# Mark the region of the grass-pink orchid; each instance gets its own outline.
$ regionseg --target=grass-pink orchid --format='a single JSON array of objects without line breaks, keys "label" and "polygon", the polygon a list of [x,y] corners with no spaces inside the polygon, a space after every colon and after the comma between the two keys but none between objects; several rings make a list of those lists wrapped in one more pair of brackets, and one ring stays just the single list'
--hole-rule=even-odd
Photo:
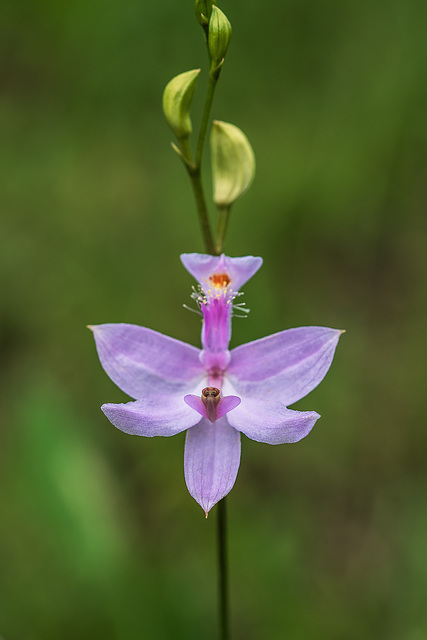
[{"label": "grass-pink orchid", "polygon": [[182,263],[198,282],[199,286],[193,294],[202,315],[202,350],[147,328],[129,324],[103,324],[92,327],[101,364],[116,385],[136,401],[123,404],[104,404],[101,409],[113,425],[129,434],[145,436],[172,436],[187,429],[184,458],[185,479],[189,492],[206,513],[231,490],[235,482],[240,462],[241,446],[241,433],[256,441],[271,444],[291,443],[299,441],[309,433],[319,417],[315,411],[293,411],[287,407],[305,396],[319,384],[329,369],[341,331],[329,328],[312,326],[289,329],[229,350],[232,315],[244,311],[237,301],[240,289],[262,264],[262,258],[252,256],[233,258],[192,253],[181,255]]}]

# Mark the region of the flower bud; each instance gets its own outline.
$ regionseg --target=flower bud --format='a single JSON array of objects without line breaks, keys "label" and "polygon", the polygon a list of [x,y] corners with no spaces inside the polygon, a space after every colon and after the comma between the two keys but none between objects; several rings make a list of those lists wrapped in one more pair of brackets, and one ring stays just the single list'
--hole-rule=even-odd
[{"label": "flower bud", "polygon": [[213,60],[219,62],[223,60],[226,54],[229,44],[232,32],[231,24],[226,16],[217,6],[213,5],[209,22],[208,41],[209,52]]},{"label": "flower bud", "polygon": [[168,124],[174,133],[178,138],[184,138],[189,136],[192,130],[192,126],[189,112],[192,100],[194,94],[197,77],[200,72],[200,68],[179,74],[166,85],[163,95],[163,111]]},{"label": "flower bud", "polygon": [[214,200],[217,206],[229,206],[249,188],[255,174],[255,158],[253,150],[246,136],[239,128],[232,124],[219,121],[214,121],[210,140],[211,144],[214,191]]},{"label": "flower bud", "polygon": [[212,0],[195,0],[195,11],[196,17],[199,23],[202,27],[206,27],[208,25],[212,9],[212,4],[213,4]]}]

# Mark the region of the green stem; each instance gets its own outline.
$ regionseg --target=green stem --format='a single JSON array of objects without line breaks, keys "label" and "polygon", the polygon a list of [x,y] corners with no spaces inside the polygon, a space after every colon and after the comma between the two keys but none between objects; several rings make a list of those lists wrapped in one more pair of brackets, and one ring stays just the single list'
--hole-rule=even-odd
[{"label": "green stem", "polygon": [[216,65],[213,61],[211,64],[209,75],[209,81],[202,117],[197,145],[195,165],[200,166],[202,159],[203,149],[209,122],[211,109],[216,87],[219,77],[221,66]]},{"label": "green stem", "polygon": [[226,500],[224,497],[218,504],[218,518],[217,522],[218,526],[218,583],[219,605],[219,616],[220,640],[229,640],[229,618],[228,595],[228,577],[227,546],[226,533],[227,523]]},{"label": "green stem", "polygon": [[193,166],[193,163],[191,149],[189,141],[189,137],[188,135],[184,137],[178,138],[180,156],[182,160],[187,168]]},{"label": "green stem", "polygon": [[217,255],[222,254],[228,224],[229,216],[231,205],[223,205],[218,207],[218,217],[217,224],[216,237],[215,250]]},{"label": "green stem", "polygon": [[215,255],[215,248],[207,210],[206,202],[202,183],[200,166],[190,166],[186,164],[192,186],[198,212],[202,235],[204,240],[206,251],[210,254]]},{"label": "green stem", "polygon": [[206,251],[212,255],[216,255],[216,250],[208,214],[206,202],[201,175],[201,167],[203,152],[214,94],[222,65],[217,65],[211,61],[209,77],[209,83],[202,116],[197,145],[195,161],[193,162],[190,148],[188,142],[188,138],[179,140],[182,157],[188,172],[192,186],[198,212],[202,235],[204,240]]}]

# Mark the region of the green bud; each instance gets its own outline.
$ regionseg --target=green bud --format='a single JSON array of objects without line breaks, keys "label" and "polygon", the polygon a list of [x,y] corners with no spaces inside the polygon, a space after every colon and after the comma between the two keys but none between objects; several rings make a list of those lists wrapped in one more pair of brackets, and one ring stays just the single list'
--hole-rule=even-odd
[{"label": "green bud", "polygon": [[195,0],[195,11],[196,17],[199,23],[202,27],[206,27],[208,25],[212,9],[212,4],[213,4],[212,0]]},{"label": "green bud", "polygon": [[189,112],[192,100],[194,94],[197,77],[200,73],[200,69],[196,69],[179,74],[166,85],[163,95],[163,111],[168,124],[178,139],[190,136],[192,130],[192,126]]},{"label": "green bud", "polygon": [[224,60],[229,44],[232,32],[231,24],[225,14],[217,7],[213,5],[209,22],[208,41],[209,52],[212,58],[217,62]]},{"label": "green bud", "polygon": [[255,158],[253,150],[246,136],[239,128],[232,124],[219,121],[214,121],[210,140],[211,144],[214,191],[214,200],[217,206],[229,206],[248,189],[255,175]]}]

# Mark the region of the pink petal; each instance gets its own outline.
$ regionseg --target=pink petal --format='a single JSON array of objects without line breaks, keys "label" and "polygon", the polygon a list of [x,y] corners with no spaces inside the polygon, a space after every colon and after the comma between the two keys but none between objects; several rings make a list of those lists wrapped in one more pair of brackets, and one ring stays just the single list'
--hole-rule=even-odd
[{"label": "pink petal", "polygon": [[214,274],[224,273],[228,274],[231,280],[230,286],[233,291],[237,292],[258,270],[262,264],[262,258],[250,256],[231,258],[223,254],[220,256],[213,256],[205,254],[191,253],[180,255],[184,267],[199,283],[204,289],[208,284],[210,287],[209,277]]},{"label": "pink petal", "polygon": [[207,418],[207,409],[200,396],[198,396],[191,394],[187,394],[189,395],[184,396],[184,402],[190,407],[198,413],[205,418]]},{"label": "pink petal", "polygon": [[277,400],[287,406],[302,398],[315,388],[322,380],[330,367],[338,340],[342,331],[321,327],[302,327],[283,331],[238,347],[231,351],[231,358],[227,374],[238,395],[254,398]]},{"label": "pink petal", "polygon": [[200,421],[200,416],[184,403],[181,395],[170,394],[166,395],[148,396],[140,400],[123,404],[104,404],[101,409],[113,425],[125,433],[149,437],[158,436],[172,436],[191,427]]},{"label": "pink petal", "polygon": [[189,492],[207,514],[215,504],[231,491],[236,479],[240,461],[240,434],[229,425],[225,417],[212,424],[206,419],[202,419],[202,421],[187,432],[184,457],[184,466],[186,483]]},{"label": "pink petal", "polygon": [[226,396],[221,398],[218,404],[217,409],[217,419],[222,417],[240,405],[241,401],[240,397],[234,396]]},{"label": "pink petal", "polygon": [[147,328],[135,325],[119,323],[98,325],[92,327],[101,364],[108,375],[118,387],[133,398],[142,398],[148,394],[166,394],[182,390],[186,392],[192,389],[204,373],[199,358],[200,351],[194,347]]},{"label": "pink petal", "polygon": [[[241,399],[236,396],[227,396],[220,398],[216,408],[216,418],[217,420],[222,417],[235,408],[241,403]],[[189,394],[184,397],[184,402],[202,416],[209,419],[206,405],[202,400],[200,396]]]},{"label": "pink petal", "polygon": [[270,402],[254,399],[242,398],[242,404],[228,415],[227,419],[230,425],[253,440],[270,444],[294,443],[302,439],[309,433],[320,416],[315,412],[300,412],[287,409],[284,404],[276,401]]}]

